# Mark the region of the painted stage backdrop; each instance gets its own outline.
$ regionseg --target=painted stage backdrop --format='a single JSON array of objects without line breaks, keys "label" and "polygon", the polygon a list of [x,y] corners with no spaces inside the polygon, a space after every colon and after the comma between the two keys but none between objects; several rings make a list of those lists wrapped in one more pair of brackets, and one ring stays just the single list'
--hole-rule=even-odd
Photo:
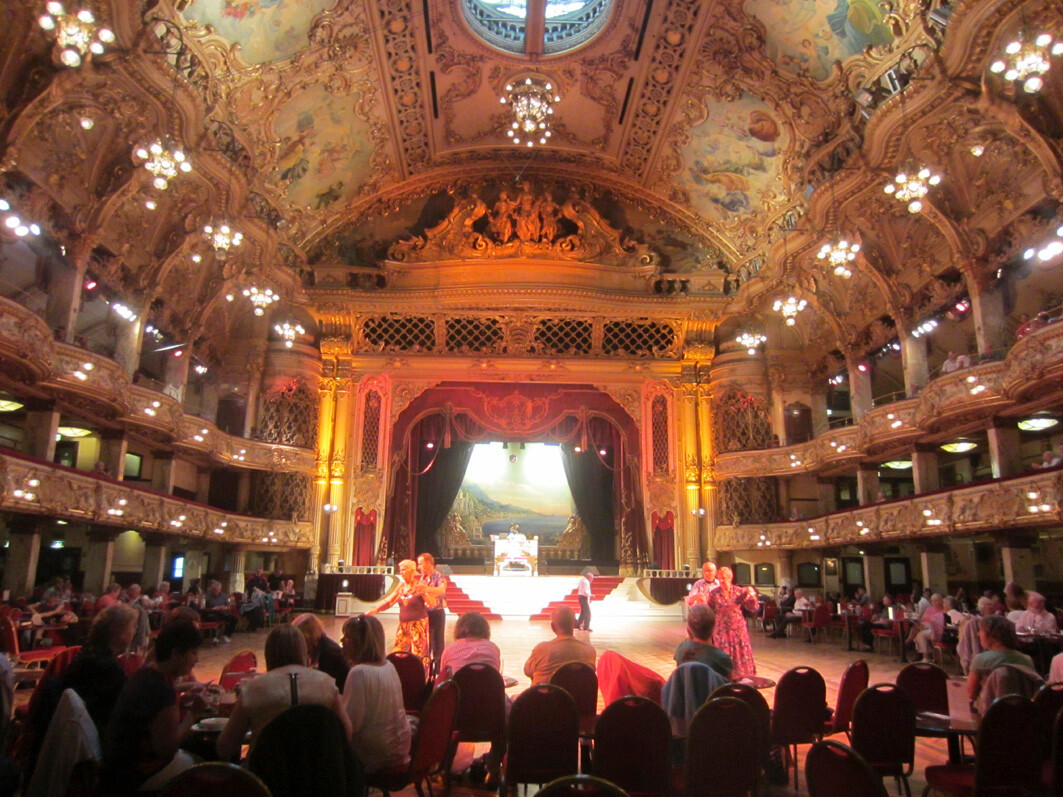
[{"label": "painted stage backdrop", "polygon": [[491,535],[506,536],[516,525],[527,538],[540,537],[540,547],[557,545],[566,531],[576,524],[573,502],[564,471],[559,446],[541,443],[509,444],[504,448],[501,441],[475,445],[463,483],[442,531],[444,545],[488,545]]}]

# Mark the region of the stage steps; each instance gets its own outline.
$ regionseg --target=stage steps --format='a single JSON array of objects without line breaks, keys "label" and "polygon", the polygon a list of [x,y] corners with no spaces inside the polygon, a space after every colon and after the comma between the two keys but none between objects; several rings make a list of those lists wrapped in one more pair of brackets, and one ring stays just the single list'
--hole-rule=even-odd
[{"label": "stage steps", "polygon": [[448,582],[446,597],[448,611],[457,615],[472,611],[479,612],[488,620],[502,620],[501,615],[493,611],[484,604],[482,600],[475,599],[468,596],[452,577]]},{"label": "stage steps", "polygon": [[[621,584],[626,580],[622,577],[616,576],[598,576],[593,579],[591,585],[592,589],[591,602],[599,602],[604,600]],[[549,620],[552,612],[556,607],[566,605],[578,614],[580,609],[577,595],[578,579],[575,587],[561,599],[551,601],[537,613],[531,615],[530,620]]]},{"label": "stage steps", "polygon": [[[538,577],[522,576],[452,575],[449,580],[472,601],[479,602],[491,613],[505,618],[527,620],[530,615],[548,602],[562,598],[568,592],[575,589],[579,580],[579,576],[544,576]],[[459,615],[463,610],[451,603],[449,611]],[[470,606],[469,610],[481,610]]]}]

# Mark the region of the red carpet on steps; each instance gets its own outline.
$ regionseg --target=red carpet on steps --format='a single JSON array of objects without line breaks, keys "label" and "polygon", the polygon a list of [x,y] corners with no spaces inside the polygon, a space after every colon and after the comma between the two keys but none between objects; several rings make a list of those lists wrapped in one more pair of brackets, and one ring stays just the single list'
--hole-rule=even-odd
[{"label": "red carpet on steps", "polygon": [[502,620],[501,615],[491,612],[482,601],[472,599],[467,596],[462,589],[455,584],[453,580],[448,579],[448,585],[446,594],[447,606],[450,612],[459,615],[472,611],[479,612],[488,620]]},{"label": "red carpet on steps", "polygon": [[[625,578],[618,576],[598,576],[592,580],[592,602],[602,600],[621,584]],[[539,612],[531,615],[530,620],[550,620],[550,615],[554,608],[564,605],[569,607],[578,614],[579,610],[579,603],[577,595],[577,591],[574,587],[571,592],[561,600],[551,602]]]}]

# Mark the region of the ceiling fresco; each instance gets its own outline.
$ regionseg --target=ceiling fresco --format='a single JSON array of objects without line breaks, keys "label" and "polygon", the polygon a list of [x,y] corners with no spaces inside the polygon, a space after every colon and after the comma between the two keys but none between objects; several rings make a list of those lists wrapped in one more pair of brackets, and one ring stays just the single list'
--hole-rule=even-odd
[{"label": "ceiling fresco", "polygon": [[256,65],[290,58],[308,45],[308,33],[316,15],[334,5],[337,0],[194,0],[183,13],[184,18],[203,27],[210,26],[223,38],[239,48],[240,57],[249,64]]}]

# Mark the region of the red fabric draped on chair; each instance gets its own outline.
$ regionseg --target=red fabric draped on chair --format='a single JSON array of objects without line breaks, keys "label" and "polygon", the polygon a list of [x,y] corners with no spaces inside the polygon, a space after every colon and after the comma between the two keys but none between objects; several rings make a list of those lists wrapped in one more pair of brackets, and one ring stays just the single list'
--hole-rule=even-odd
[{"label": "red fabric draped on chair", "polygon": [[634,662],[611,650],[602,653],[598,660],[596,668],[600,690],[605,704],[609,705],[616,700],[627,695],[634,695],[647,698],[661,705],[661,692],[666,680],[655,671]]}]

